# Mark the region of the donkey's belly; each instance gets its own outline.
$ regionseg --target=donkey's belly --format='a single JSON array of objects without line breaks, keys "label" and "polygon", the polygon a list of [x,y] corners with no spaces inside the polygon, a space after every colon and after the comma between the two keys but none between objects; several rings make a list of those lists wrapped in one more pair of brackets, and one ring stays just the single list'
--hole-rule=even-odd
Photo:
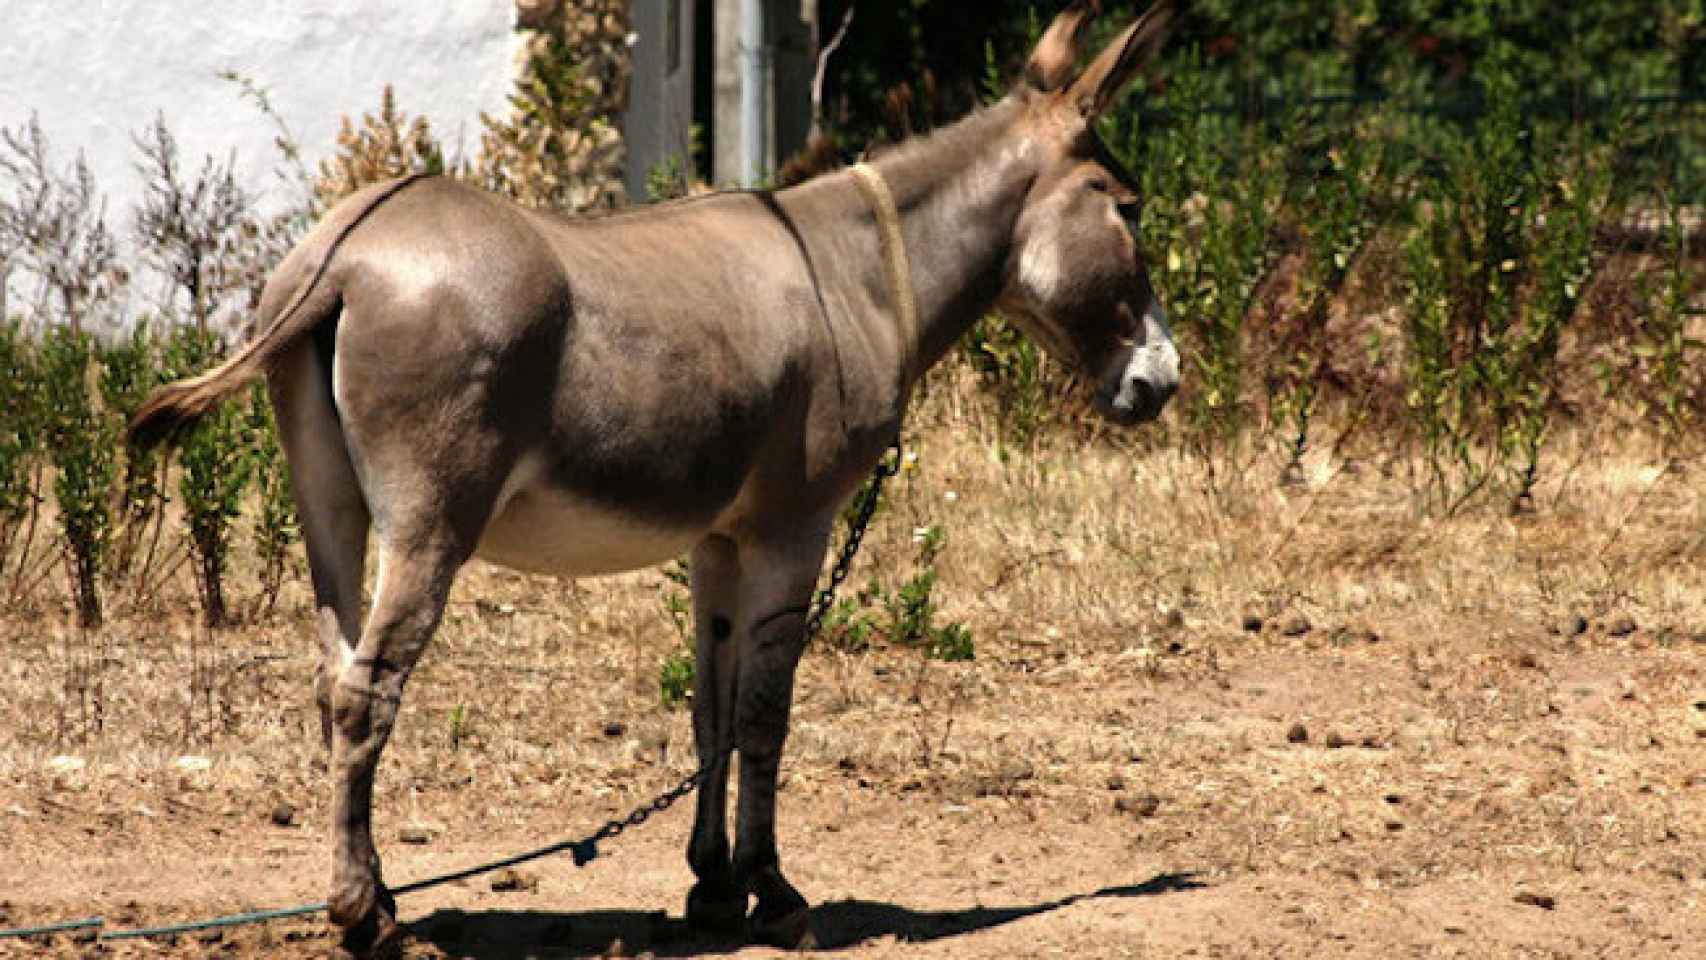
[{"label": "donkey's belly", "polygon": [[574,495],[550,489],[533,488],[508,497],[485,530],[476,549],[476,555],[491,562],[527,572],[579,577],[620,572],[660,564],[683,554],[703,536],[704,530],[663,527]]}]

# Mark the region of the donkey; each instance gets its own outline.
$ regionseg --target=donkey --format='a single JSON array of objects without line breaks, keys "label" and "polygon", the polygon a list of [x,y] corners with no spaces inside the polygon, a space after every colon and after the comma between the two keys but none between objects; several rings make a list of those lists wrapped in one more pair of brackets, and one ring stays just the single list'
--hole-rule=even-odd
[{"label": "donkey", "polygon": [[[284,260],[268,282],[258,311],[259,334],[212,372],[159,389],[130,425],[135,443],[158,442],[263,373],[273,398],[306,541],[323,655],[314,684],[335,785],[329,913],[346,955],[364,955],[396,942],[396,908],[383,883],[369,819],[376,764],[393,728],[407,679],[436,628],[457,571],[474,556],[518,569],[577,577],[629,570],[689,553],[697,647],[693,726],[698,756],[717,767],[700,792],[687,857],[695,878],[685,910],[696,927],[747,927],[752,938],[792,946],[807,933],[808,903],[782,875],[774,831],[777,779],[807,611],[837,511],[896,436],[911,389],[978,317],[998,309],[1098,387],[1099,412],[1127,426],[1156,417],[1178,384],[1179,358],[1129,225],[1138,195],[1092,127],[1160,45],[1172,0],[1161,0],[1079,73],[1080,44],[1092,4],[1073,3],[1052,22],[1008,97],[921,141],[902,144],[874,161],[779,191],[726,193],[582,221],[522,208],[451,180],[418,176],[368,188],[338,205]],[[730,747],[741,756],[733,852],[726,819]],[[376,583],[363,619],[363,573],[370,532],[378,552]]]}]

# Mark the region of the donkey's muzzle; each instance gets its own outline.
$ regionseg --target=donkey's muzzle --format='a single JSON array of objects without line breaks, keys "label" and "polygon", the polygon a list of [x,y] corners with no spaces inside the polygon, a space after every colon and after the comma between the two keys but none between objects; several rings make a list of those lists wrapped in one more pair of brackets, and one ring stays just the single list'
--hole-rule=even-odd
[{"label": "donkey's muzzle", "polygon": [[1122,425],[1129,426],[1154,420],[1161,412],[1180,384],[1179,357],[1166,322],[1165,313],[1158,301],[1152,298],[1143,319],[1145,337],[1142,343],[1133,343],[1121,349],[1110,364],[1097,395],[1096,407],[1101,414]]}]

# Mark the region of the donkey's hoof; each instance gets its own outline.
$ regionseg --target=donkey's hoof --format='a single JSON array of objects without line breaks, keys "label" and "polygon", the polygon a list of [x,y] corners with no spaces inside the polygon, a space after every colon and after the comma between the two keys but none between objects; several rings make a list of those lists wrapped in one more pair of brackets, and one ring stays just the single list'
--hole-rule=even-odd
[{"label": "donkey's hoof", "polygon": [[328,914],[333,923],[341,929],[340,943],[331,954],[340,960],[383,960],[397,955],[401,931],[396,922],[396,904],[391,892],[375,879],[370,877],[359,881],[353,880],[342,884],[328,901]]},{"label": "donkey's hoof", "polygon": [[711,887],[702,882],[694,885],[688,894],[686,907],[687,921],[696,930],[720,933],[737,933],[741,931],[746,918],[747,896],[737,892],[730,886]]},{"label": "donkey's hoof", "polygon": [[376,910],[362,921],[352,926],[343,928],[339,942],[330,953],[333,960],[392,960],[401,956],[402,931],[395,921],[394,914]]},{"label": "donkey's hoof", "polygon": [[760,898],[749,919],[749,938],[753,941],[784,949],[796,949],[804,943],[810,931],[810,908],[806,900],[797,892],[789,888]]}]

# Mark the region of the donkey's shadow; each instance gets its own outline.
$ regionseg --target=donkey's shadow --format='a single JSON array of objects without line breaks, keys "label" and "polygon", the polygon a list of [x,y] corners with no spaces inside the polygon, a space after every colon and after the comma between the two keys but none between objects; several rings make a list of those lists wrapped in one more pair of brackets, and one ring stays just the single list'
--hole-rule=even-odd
[{"label": "donkey's shadow", "polygon": [[[746,945],[742,938],[710,936],[691,930],[683,919],[656,912],[606,910],[565,913],[537,911],[467,911],[442,909],[410,925],[410,932],[417,940],[433,943],[449,955],[486,960],[519,960],[526,957],[582,957],[607,955],[618,940],[625,956],[647,952],[662,958],[734,953]],[[1106,888],[1031,905],[971,908],[945,911],[918,911],[894,904],[857,900],[824,903],[812,910],[812,942],[818,950],[841,950],[889,936],[908,942],[926,942],[973,933],[1092,900],[1143,897],[1205,888],[1190,872],[1161,874],[1141,883]]]}]

